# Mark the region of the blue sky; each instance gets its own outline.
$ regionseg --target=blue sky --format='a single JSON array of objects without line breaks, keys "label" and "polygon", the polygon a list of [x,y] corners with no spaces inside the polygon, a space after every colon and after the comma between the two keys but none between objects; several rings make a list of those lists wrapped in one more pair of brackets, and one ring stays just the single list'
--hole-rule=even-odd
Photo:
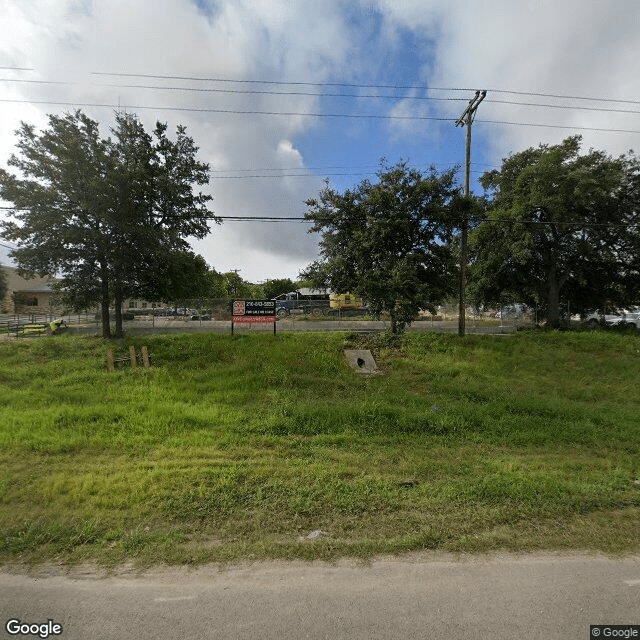
[{"label": "blue sky", "polygon": [[[243,0],[5,0],[0,3],[0,20],[6,33],[0,45],[0,165],[4,166],[15,144],[14,132],[21,120],[43,127],[48,114],[80,107],[101,123],[105,136],[118,106],[136,112],[149,130],[157,120],[185,125],[200,147],[200,157],[211,164],[212,208],[218,216],[302,216],[306,199],[317,194],[325,177],[340,191],[366,178],[373,178],[381,159],[443,170],[464,162],[464,130],[453,125],[477,89],[489,90],[473,125],[472,188],[478,190],[479,173],[497,165],[508,154],[582,132],[585,150],[592,146],[615,155],[640,146],[640,77],[634,72],[640,55],[640,4],[635,0],[491,0]],[[295,277],[317,254],[317,240],[302,222],[242,222],[226,220],[205,239],[192,244],[217,271],[238,269],[244,278],[256,282],[276,277]],[[6,248],[0,247],[0,261],[6,261]]]}]

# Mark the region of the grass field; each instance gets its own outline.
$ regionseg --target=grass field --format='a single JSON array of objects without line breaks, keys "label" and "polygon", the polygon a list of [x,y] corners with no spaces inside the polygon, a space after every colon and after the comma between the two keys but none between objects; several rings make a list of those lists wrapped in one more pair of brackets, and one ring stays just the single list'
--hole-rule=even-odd
[{"label": "grass field", "polygon": [[[193,563],[267,557],[330,558],[433,549],[470,552],[494,550],[588,549],[614,553],[640,550],[640,336],[600,332],[529,332],[505,336],[406,335],[401,344],[390,348],[381,338],[342,334],[156,335],[137,339],[152,351],[152,369],[123,367],[109,374],[104,366],[107,344],[100,339],[65,336],[0,342],[0,563],[93,560],[108,566],[130,560],[140,563]],[[342,350],[348,347],[371,348],[383,373],[367,377],[349,370]],[[130,341],[113,345],[125,355]]]}]

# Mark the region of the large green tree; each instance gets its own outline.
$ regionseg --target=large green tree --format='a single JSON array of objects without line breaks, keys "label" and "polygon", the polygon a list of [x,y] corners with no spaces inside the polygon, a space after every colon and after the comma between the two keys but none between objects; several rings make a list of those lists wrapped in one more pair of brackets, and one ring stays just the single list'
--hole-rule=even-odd
[{"label": "large green tree", "polygon": [[305,218],[313,222],[310,232],[321,232],[320,259],[309,266],[301,276],[319,287],[328,287],[335,291],[353,293],[367,301],[374,314],[390,313],[392,334],[398,334],[413,320],[420,309],[435,311],[435,306],[455,291],[455,258],[450,239],[461,200],[454,176],[455,170],[439,174],[433,169],[424,173],[402,162],[394,166],[381,168],[375,184],[365,180],[354,189],[340,193],[326,186],[317,198],[308,200]]},{"label": "large green tree", "polygon": [[481,180],[488,197],[485,219],[472,233],[470,238],[471,254],[470,281],[476,301],[492,304],[507,299],[528,303],[546,311],[547,325],[556,328],[561,322],[561,308],[570,303],[573,309],[595,308],[607,304],[622,304],[637,294],[638,262],[636,250],[639,227],[639,168],[637,159],[631,154],[613,158],[598,150],[580,154],[581,138],[576,135],[555,146],[543,145],[515,154],[504,160],[501,169],[486,173]]},{"label": "large green tree", "polygon": [[121,305],[126,296],[138,296],[143,288],[149,297],[150,274],[164,263],[169,252],[187,250],[186,237],[204,237],[208,232],[208,222],[213,218],[206,206],[211,196],[194,192],[194,187],[208,183],[208,165],[196,159],[197,148],[183,127],[178,127],[175,141],[167,138],[166,125],[158,123],[152,135],[147,134],[137,118],[130,114],[117,114],[111,138],[100,137],[98,123],[79,111],[63,116],[50,115],[48,128],[38,135],[33,126],[23,123],[17,133],[19,153],[9,158],[9,165],[17,167],[19,176],[0,169],[0,197],[15,203],[14,220],[3,222],[3,235],[19,244],[11,255],[25,273],[61,275],[61,287],[67,302],[80,309],[99,302],[102,312],[103,336],[110,337],[109,306],[114,302],[116,313],[116,335],[122,335]]},{"label": "large green tree", "polygon": [[223,274],[225,291],[227,297],[242,299],[243,298],[262,298],[264,294],[261,286],[246,281],[239,275],[237,271],[231,271]]},{"label": "large green tree", "polygon": [[155,269],[148,271],[140,284],[140,293],[142,298],[160,301],[171,304],[189,299],[215,297],[211,294],[215,291],[210,269],[204,258],[189,251],[171,251],[166,253],[163,261],[159,261]]},{"label": "large green tree", "polygon": [[289,278],[283,278],[281,279],[275,279],[269,280],[263,284],[265,298],[272,299],[282,294],[285,294],[297,289],[298,285]]}]

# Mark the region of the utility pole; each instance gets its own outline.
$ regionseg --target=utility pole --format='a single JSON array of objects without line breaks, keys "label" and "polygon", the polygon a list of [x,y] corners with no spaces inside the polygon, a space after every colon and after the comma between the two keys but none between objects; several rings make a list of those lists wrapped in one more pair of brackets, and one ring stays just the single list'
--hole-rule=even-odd
[{"label": "utility pole", "polygon": [[[469,196],[470,169],[471,147],[471,127],[476,110],[486,95],[486,90],[477,90],[475,96],[470,101],[465,111],[455,123],[456,127],[466,125],[466,152],[465,167],[464,196],[466,200]],[[460,263],[459,313],[459,322],[458,335],[461,337],[465,335],[465,309],[466,305],[465,300],[467,258],[468,226],[468,221],[466,209],[465,209],[461,226]]]}]

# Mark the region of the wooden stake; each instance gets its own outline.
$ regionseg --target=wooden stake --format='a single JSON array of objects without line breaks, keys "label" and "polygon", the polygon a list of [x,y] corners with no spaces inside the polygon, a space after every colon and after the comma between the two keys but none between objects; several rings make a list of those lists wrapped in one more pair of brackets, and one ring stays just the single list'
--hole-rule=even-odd
[{"label": "wooden stake", "polygon": [[132,344],[129,348],[129,350],[131,366],[133,369],[137,368],[136,353],[135,347]]},{"label": "wooden stake", "polygon": [[107,370],[111,372],[115,370],[113,349],[108,349],[106,354]]},{"label": "wooden stake", "polygon": [[142,346],[141,349],[142,357],[145,369],[150,367],[150,362],[148,350],[147,346]]}]

